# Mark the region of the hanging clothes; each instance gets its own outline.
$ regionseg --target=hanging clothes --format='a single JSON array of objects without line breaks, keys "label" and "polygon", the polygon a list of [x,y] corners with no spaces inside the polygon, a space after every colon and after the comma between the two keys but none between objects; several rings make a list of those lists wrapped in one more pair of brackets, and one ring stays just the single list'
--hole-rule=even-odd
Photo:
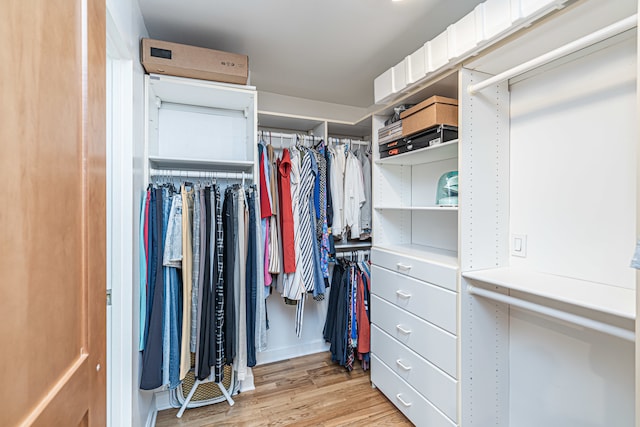
[{"label": "hanging clothes", "polygon": [[372,198],[372,182],[371,161],[371,157],[367,150],[359,148],[357,157],[360,162],[362,169],[363,187],[365,199],[360,209],[360,240],[365,240],[371,238],[372,218],[372,206],[371,202]]},{"label": "hanging clothes", "polygon": [[148,280],[148,274],[147,269],[149,253],[148,236],[149,207],[150,199],[150,191],[149,189],[143,194],[142,201],[140,223],[140,233],[139,237],[140,241],[139,250],[140,279],[139,282],[140,302],[139,329],[141,332],[139,335],[139,351],[143,351],[146,339],[146,334],[148,326],[147,308]]},{"label": "hanging clothes", "polygon": [[212,247],[211,240],[212,232],[215,232],[215,224],[212,220],[211,191],[211,187],[204,187],[204,208],[205,235],[203,273],[203,277],[199,307],[200,315],[200,319],[198,347],[198,368],[195,376],[200,380],[208,378],[211,372],[209,363],[210,357],[211,321],[213,314],[211,311],[211,296],[212,290],[211,281],[212,269],[211,265],[212,257]]},{"label": "hanging clothes", "polygon": [[185,378],[191,366],[190,348],[191,330],[192,289],[193,265],[192,238],[193,223],[194,193],[193,189],[188,190],[184,184],[181,187],[182,219],[181,228],[183,261],[181,266],[182,280],[182,320],[179,377],[181,380]]},{"label": "hanging clothes", "polygon": [[163,385],[162,364],[162,323],[164,308],[164,282],[162,272],[162,244],[161,240],[162,232],[162,189],[157,188],[151,191],[150,201],[149,224],[149,261],[148,265],[149,289],[147,296],[148,329],[145,333],[146,341],[142,357],[143,361],[141,375],[140,388],[144,390],[152,390]]},{"label": "hanging clothes", "polygon": [[350,229],[350,237],[356,239],[360,237],[360,210],[365,201],[364,187],[361,167],[360,163],[352,153],[348,151],[345,169],[344,188],[344,225]]},{"label": "hanging clothes", "polygon": [[278,169],[280,176],[279,184],[280,215],[283,255],[283,273],[294,273],[296,269],[294,234],[294,226],[292,202],[291,187],[291,171],[292,167],[290,155],[288,148],[283,150],[282,160],[279,165]]},{"label": "hanging clothes", "polygon": [[333,211],[332,234],[338,238],[343,234],[344,220],[344,180],[346,160],[344,146],[335,146],[331,145],[329,149],[331,169],[330,170],[331,175],[330,178]]},{"label": "hanging clothes", "polygon": [[229,186],[225,191],[222,219],[223,235],[224,258],[226,266],[223,270],[224,302],[224,330],[223,334],[224,340],[224,365],[231,365],[236,354],[235,341],[236,343],[236,336],[235,319],[236,315],[234,281],[234,266],[236,261],[237,241],[237,215],[234,214],[237,207],[237,193]]},{"label": "hanging clothes", "polygon": [[281,249],[279,217],[279,194],[277,182],[277,175],[276,158],[272,144],[267,144],[267,159],[269,166],[269,173],[270,191],[273,202],[271,206],[272,210],[272,214],[270,218],[269,235],[269,268],[268,270],[270,274],[280,274],[282,270],[282,261],[280,257]]},{"label": "hanging clothes", "polygon": [[200,188],[196,187],[193,192],[193,214],[192,223],[193,227],[192,234],[192,271],[191,314],[190,318],[192,319],[190,331],[190,353],[196,353],[197,330],[198,320],[198,312],[200,265],[201,253],[200,255],[201,241],[201,211]]},{"label": "hanging clothes", "polygon": [[355,360],[360,360],[363,370],[369,369],[370,333],[370,318],[369,313],[370,295],[368,262],[355,262],[339,260],[334,267],[331,283],[332,290],[330,293],[326,320],[323,332],[323,337],[330,345],[331,358],[349,371],[353,369]]},{"label": "hanging clothes", "polygon": [[316,218],[318,222],[316,228],[319,251],[319,259],[320,267],[324,283],[323,288],[328,284],[329,272],[328,268],[329,260],[329,239],[327,219],[327,164],[325,156],[325,152],[324,141],[320,141],[317,151],[314,151],[318,167],[318,176],[315,182],[319,182],[318,189],[318,195],[317,199],[318,205],[316,208]]},{"label": "hanging clothes", "polygon": [[[257,276],[262,273],[256,268],[258,259],[257,248],[258,243],[256,234],[250,232],[248,240],[246,270],[246,280],[245,284],[246,290],[246,336],[247,366],[252,367],[256,365],[255,342],[256,318],[257,288]],[[249,230],[255,229],[257,220],[255,200],[255,195],[252,191],[248,191],[246,197],[249,213],[249,219],[248,224]]]}]

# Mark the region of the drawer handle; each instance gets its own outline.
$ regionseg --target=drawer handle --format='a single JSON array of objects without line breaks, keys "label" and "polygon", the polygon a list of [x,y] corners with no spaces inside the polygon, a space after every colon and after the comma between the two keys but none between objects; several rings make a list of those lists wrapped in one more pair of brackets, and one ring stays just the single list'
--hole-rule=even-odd
[{"label": "drawer handle", "polygon": [[413,266],[409,265],[398,262],[396,265],[398,270],[409,271],[412,267]]},{"label": "drawer handle", "polygon": [[399,324],[396,326],[397,330],[406,335],[408,335],[412,332],[411,329],[407,329],[402,326],[402,325]]},{"label": "drawer handle", "polygon": [[398,359],[396,362],[399,367],[406,371],[408,371],[412,369],[411,366],[408,366],[403,363],[401,359]]},{"label": "drawer handle", "polygon": [[406,407],[409,407],[413,404],[410,402],[408,402],[403,399],[401,393],[400,393],[396,395],[396,397],[401,403],[403,405]]},{"label": "drawer handle", "polygon": [[412,296],[411,294],[401,290],[397,290],[396,293],[399,297],[407,299],[411,297]]}]

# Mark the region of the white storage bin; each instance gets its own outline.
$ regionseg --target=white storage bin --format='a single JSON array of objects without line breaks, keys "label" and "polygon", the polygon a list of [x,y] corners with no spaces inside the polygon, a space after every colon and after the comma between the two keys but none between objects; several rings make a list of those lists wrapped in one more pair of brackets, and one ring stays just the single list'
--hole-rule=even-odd
[{"label": "white storage bin", "polygon": [[567,0],[519,0],[520,4],[520,12],[523,18],[526,19],[531,18],[543,11],[562,7]]},{"label": "white storage bin", "polygon": [[374,99],[376,104],[381,104],[385,102],[394,94],[393,87],[393,68],[389,68],[388,70],[383,73],[374,80]]},{"label": "white storage bin", "polygon": [[509,29],[513,22],[512,15],[512,1],[519,1],[517,0],[488,0],[481,4],[484,9],[482,14],[483,20],[482,37],[483,41],[488,41],[497,36],[501,33]]},{"label": "white storage bin", "polygon": [[412,84],[420,80],[425,77],[427,72],[426,55],[426,49],[424,45],[417,50],[413,53],[406,57],[407,79],[407,84]]},{"label": "white storage bin", "polygon": [[406,58],[402,60],[402,61],[392,68],[393,82],[393,93],[396,94],[400,92],[407,87],[406,70]]},{"label": "white storage bin", "polygon": [[475,9],[455,23],[449,26],[447,31],[448,35],[448,53],[449,59],[455,59],[461,57],[475,48],[478,44],[482,35],[481,31],[478,31],[478,22],[482,24],[482,18],[478,19],[477,15],[483,13],[484,8],[476,7]]},{"label": "white storage bin", "polygon": [[445,30],[444,32],[425,44],[427,51],[427,72],[433,72],[441,68],[449,62],[448,43],[448,30]]}]

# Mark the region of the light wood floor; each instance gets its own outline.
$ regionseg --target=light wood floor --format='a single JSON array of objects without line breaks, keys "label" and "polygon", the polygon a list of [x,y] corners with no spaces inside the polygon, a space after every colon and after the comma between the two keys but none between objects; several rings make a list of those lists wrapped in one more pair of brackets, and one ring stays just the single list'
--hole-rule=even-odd
[{"label": "light wood floor", "polygon": [[181,419],[176,418],[177,408],[158,412],[156,427],[183,426],[195,427],[216,426],[394,426],[412,425],[379,390],[371,387],[369,373],[362,370],[359,361],[351,373],[331,361],[329,352],[325,352],[260,366],[253,368],[255,390],[234,396],[235,405],[231,407],[225,402],[199,408],[187,409]]}]

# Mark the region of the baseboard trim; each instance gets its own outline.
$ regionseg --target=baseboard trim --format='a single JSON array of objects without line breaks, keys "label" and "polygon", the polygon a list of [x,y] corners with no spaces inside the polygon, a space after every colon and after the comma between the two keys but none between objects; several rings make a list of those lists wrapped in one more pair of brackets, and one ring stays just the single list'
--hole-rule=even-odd
[{"label": "baseboard trim", "polygon": [[270,350],[266,350],[262,352],[257,352],[257,365],[259,365],[276,362],[298,357],[329,351],[330,345],[322,339],[320,339],[301,345],[297,345]]}]

